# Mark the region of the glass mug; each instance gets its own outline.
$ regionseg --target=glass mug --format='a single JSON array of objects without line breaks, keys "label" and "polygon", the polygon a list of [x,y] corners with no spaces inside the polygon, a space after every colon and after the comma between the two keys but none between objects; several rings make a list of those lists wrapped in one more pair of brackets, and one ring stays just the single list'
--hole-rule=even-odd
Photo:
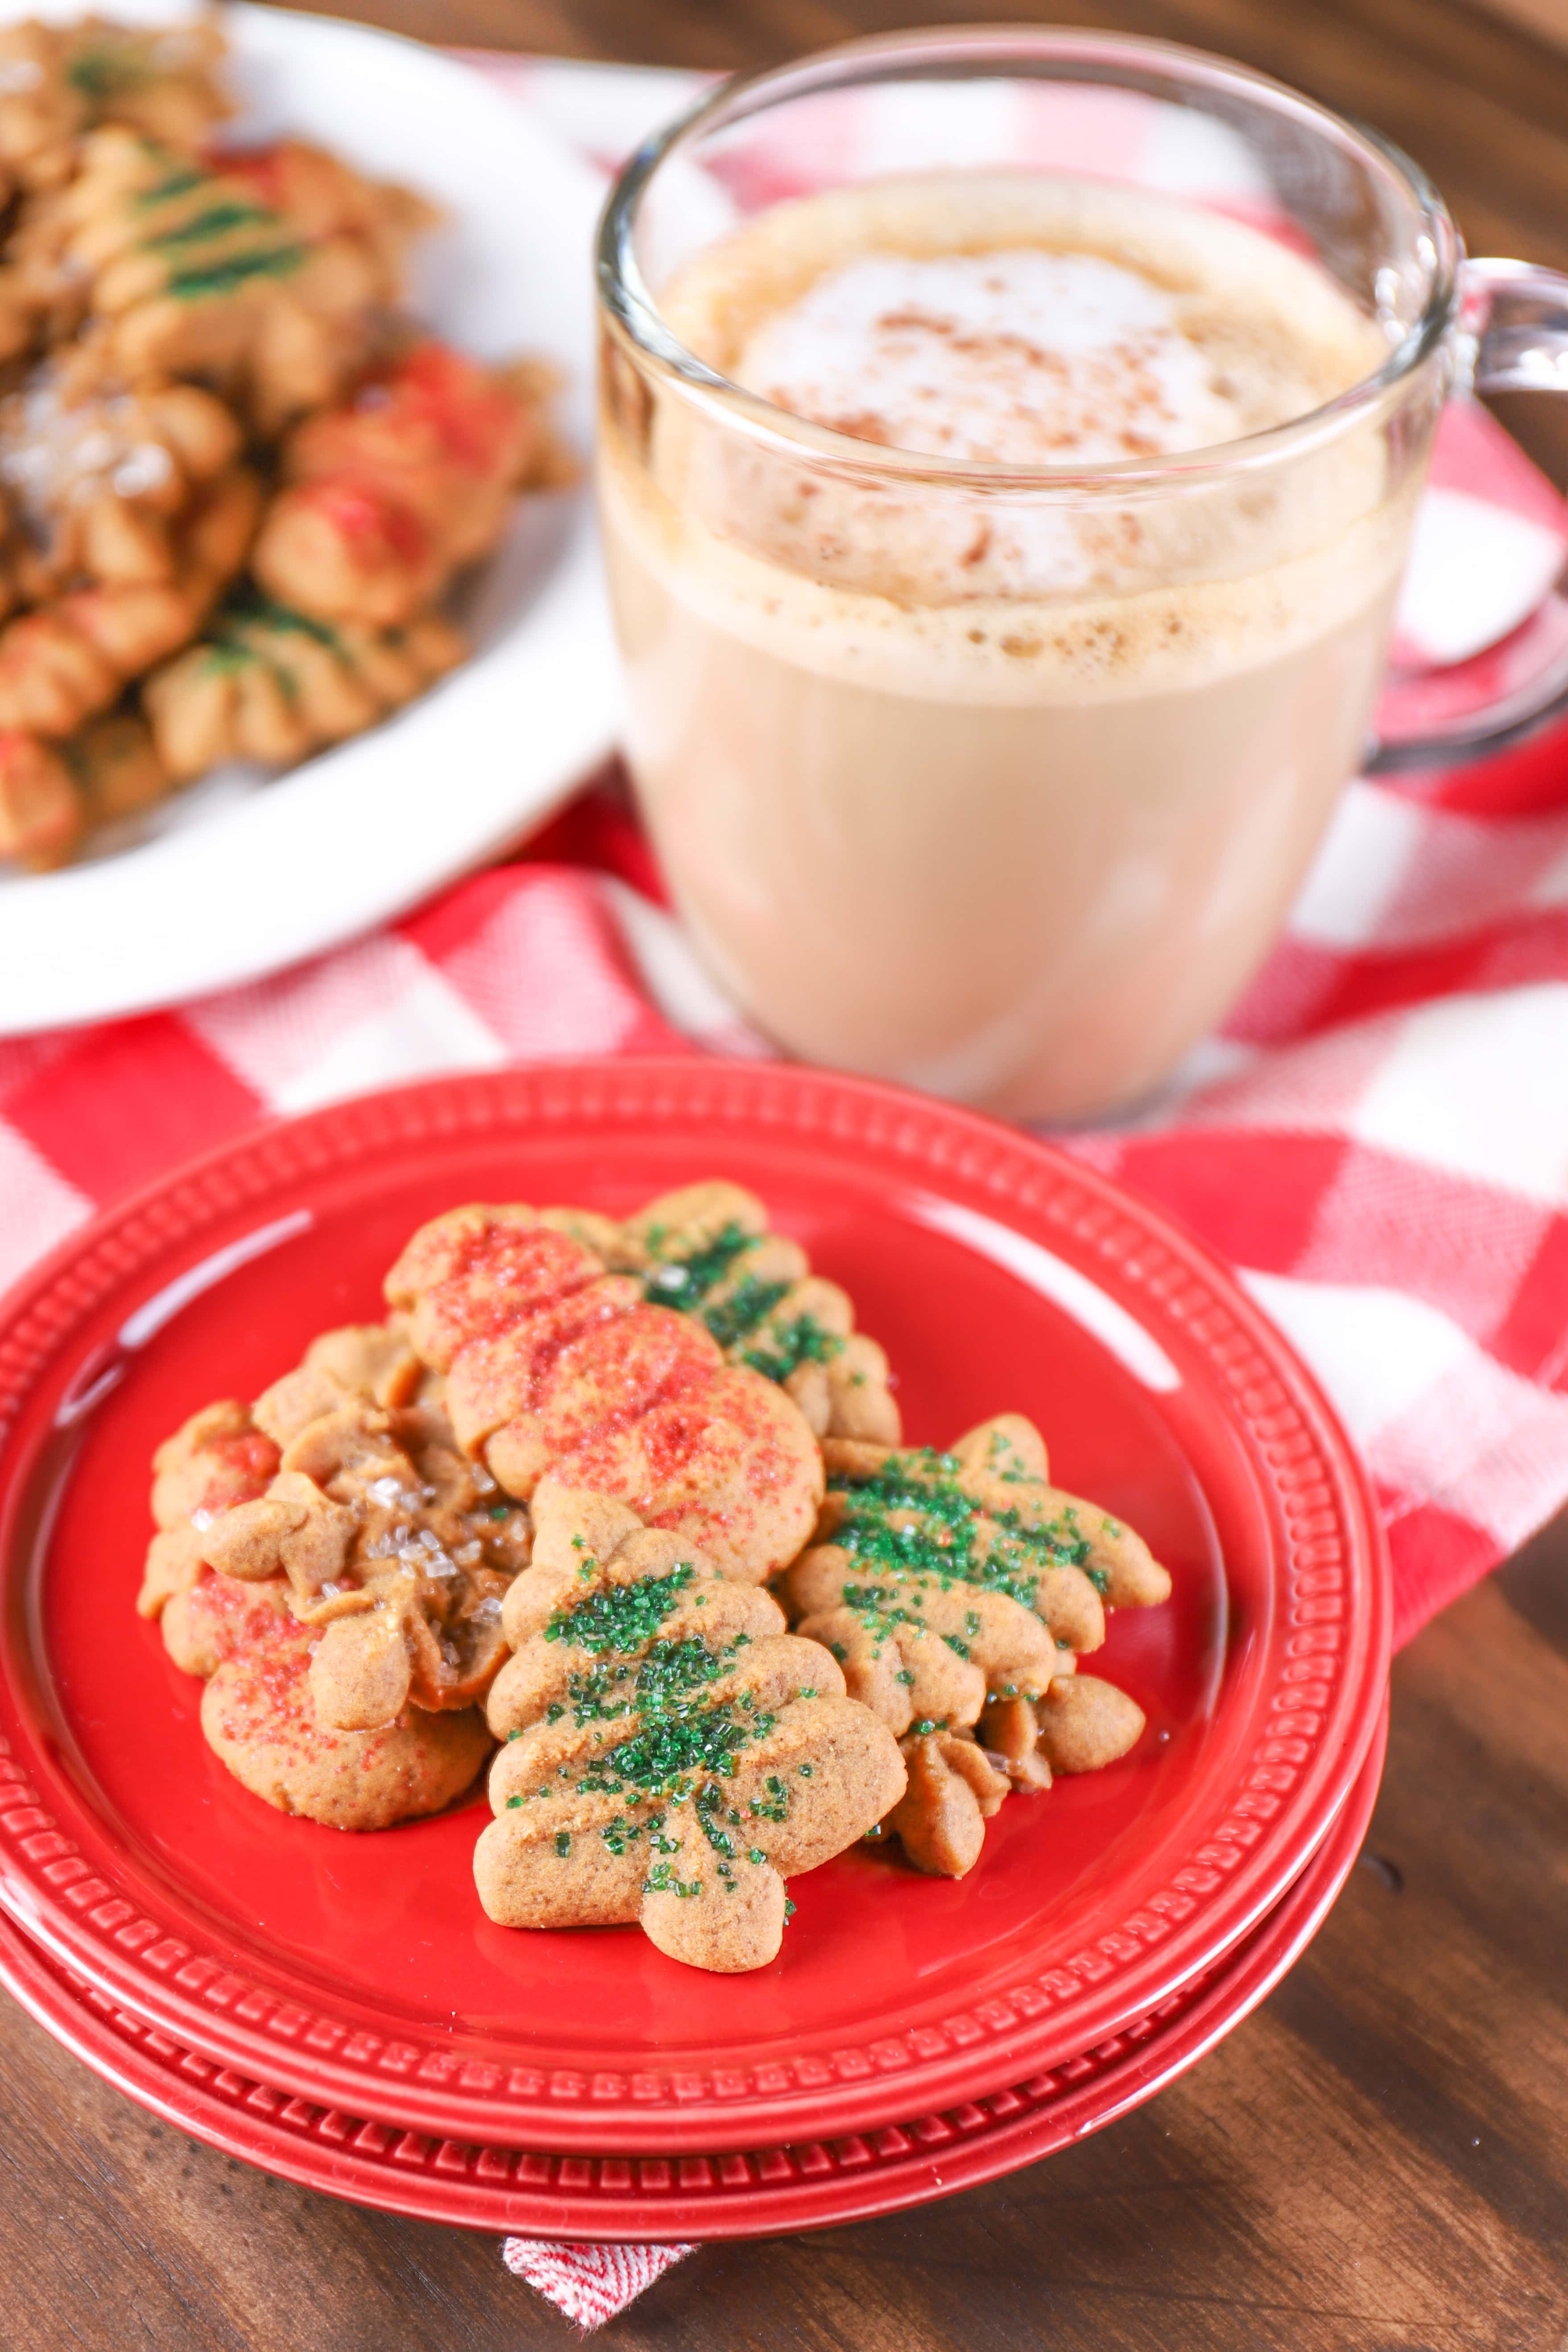
[{"label": "glass mug", "polygon": [[[1568,385],[1568,280],[1514,263],[1467,261],[1443,200],[1401,152],[1281,87],[1224,61],[1159,42],[1055,29],[951,28],[857,42],[711,94],[635,157],[615,188],[601,229],[600,514],[627,689],[627,750],[640,804],[678,906],[711,971],[744,1012],[789,1052],[1028,1118],[1089,1118],[1147,1095],[1234,1003],[1275,939],[1344,782],[1363,761],[1415,509],[1442,403],[1453,389]],[[1242,350],[1272,303],[1289,368],[1336,364],[1340,388],[1284,421],[1199,448],[1058,465],[931,454],[872,438],[885,386],[869,373],[864,418],[816,422],[738,384],[727,371],[739,340],[815,282],[826,253],[1001,251],[1037,242],[1039,207],[1079,218],[1079,244],[1111,257],[1174,236],[1160,269],[1180,280],[1188,247],[1218,334]],[[1546,673],[1493,727],[1563,690]]]}]

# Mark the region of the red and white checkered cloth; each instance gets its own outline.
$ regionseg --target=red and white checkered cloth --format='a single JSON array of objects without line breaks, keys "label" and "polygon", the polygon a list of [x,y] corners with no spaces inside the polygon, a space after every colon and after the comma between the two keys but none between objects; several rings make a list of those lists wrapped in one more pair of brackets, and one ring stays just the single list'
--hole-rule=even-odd
[{"label": "red and white checkered cloth", "polygon": [[629,2305],[669,2268],[697,2249],[689,2243],[582,2245],[509,2237],[503,2243],[503,2257],[508,2268],[552,2301],[585,2333],[598,2329]]},{"label": "red and white checkered cloth", "polygon": [[[1156,1106],[1125,1127],[1068,1138],[1070,1148],[1172,1210],[1234,1266],[1315,1368],[1371,1465],[1392,1538],[1400,1639],[1518,1545],[1568,1498],[1568,730],[1560,729],[1484,765],[1352,784],[1277,953],[1222,1034],[1202,1046]],[[105,1202],[260,1118],[424,1074],[528,1058],[654,1049],[763,1052],[702,975],[669,913],[617,776],[599,779],[516,861],[468,880],[383,932],[286,975],[171,1013],[0,1045],[0,1281],[10,1279]],[[1405,707],[1442,708],[1462,691],[1451,663],[1495,688],[1563,619],[1550,589],[1568,548],[1568,519],[1552,491],[1481,413],[1457,408],[1446,425],[1401,619],[1398,691]],[[688,94],[687,77],[493,61],[492,68],[598,159],[612,160]],[[687,2249],[567,2246],[510,2240],[507,2263],[585,2327],[603,2324]],[[1168,159],[1171,185],[1211,185],[1215,159],[1185,148]]]}]

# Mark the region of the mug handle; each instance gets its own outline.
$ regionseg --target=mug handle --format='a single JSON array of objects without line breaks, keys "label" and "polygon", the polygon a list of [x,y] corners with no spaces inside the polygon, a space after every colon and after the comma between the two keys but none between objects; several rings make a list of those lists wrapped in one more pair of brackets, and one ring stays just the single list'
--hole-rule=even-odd
[{"label": "mug handle", "polygon": [[[1547,268],[1500,258],[1471,258],[1464,264],[1456,360],[1456,390],[1479,394],[1527,390],[1568,394],[1568,275]],[[1546,626],[1540,667],[1489,704],[1408,734],[1378,733],[1364,772],[1374,772],[1447,764],[1503,748],[1568,709],[1568,610],[1554,589],[1548,604],[1552,619],[1562,614],[1562,626]]]}]

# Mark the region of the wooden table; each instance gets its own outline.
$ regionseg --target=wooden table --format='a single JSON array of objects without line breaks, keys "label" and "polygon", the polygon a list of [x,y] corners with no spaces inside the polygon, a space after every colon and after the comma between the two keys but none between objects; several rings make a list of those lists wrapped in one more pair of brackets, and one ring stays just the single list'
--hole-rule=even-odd
[{"label": "wooden table", "polygon": [[[1125,2122],[1023,2174],[910,2216],[827,2234],[712,2250],[674,2271],[599,2339],[611,2348],[690,2352],[1568,2352],[1568,1521],[1427,1630],[1396,1665],[1388,1772],[1363,1858],[1312,1950],[1263,2008],[1191,2075]],[[0,2145],[0,2340],[18,2352],[505,2352],[575,2344],[575,2331],[502,2270],[495,2240],[364,2212],[280,2184],[188,2141],[101,2085],[10,2005],[0,2003],[0,2092],[10,2124]],[[1448,0],[1121,0],[1079,16],[1227,51],[1381,125],[1430,169],[1455,205],[1472,247],[1568,265],[1568,57]],[[849,0],[367,0],[353,12],[431,39],[693,66],[748,67],[915,16],[1027,17],[1026,5]],[[1568,425],[1516,402],[1508,419],[1568,479]]]}]

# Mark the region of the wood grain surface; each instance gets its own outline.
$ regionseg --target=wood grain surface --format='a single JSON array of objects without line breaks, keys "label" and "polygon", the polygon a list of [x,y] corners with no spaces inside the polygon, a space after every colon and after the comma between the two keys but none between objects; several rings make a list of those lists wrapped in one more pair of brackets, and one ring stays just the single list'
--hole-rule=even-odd
[{"label": "wood grain surface", "polygon": [[[1561,1525],[1429,1629],[1397,1663],[1384,1788],[1363,1859],[1314,1947],[1267,2004],[1194,2072],[1135,2116],[1021,2175],[904,2218],[807,2237],[711,2250],[676,2269],[597,2340],[615,2352],[1568,2352],[1568,1525]],[[495,2240],[372,2214],[280,2184],[186,2140],[100,2084],[10,2004],[0,2000],[0,2342],[7,2352],[449,2352],[576,2345],[576,2331],[502,2270]],[[1568,57],[1456,0],[1079,0],[1078,16],[1223,49],[1382,126],[1428,167],[1450,196],[1472,247],[1568,265]],[[692,66],[750,67],[864,30],[963,16],[1023,19],[1017,0],[922,9],[890,0],[368,0],[350,13],[430,39]],[[1536,403],[1512,403],[1508,421],[1567,479],[1568,430]]]}]

